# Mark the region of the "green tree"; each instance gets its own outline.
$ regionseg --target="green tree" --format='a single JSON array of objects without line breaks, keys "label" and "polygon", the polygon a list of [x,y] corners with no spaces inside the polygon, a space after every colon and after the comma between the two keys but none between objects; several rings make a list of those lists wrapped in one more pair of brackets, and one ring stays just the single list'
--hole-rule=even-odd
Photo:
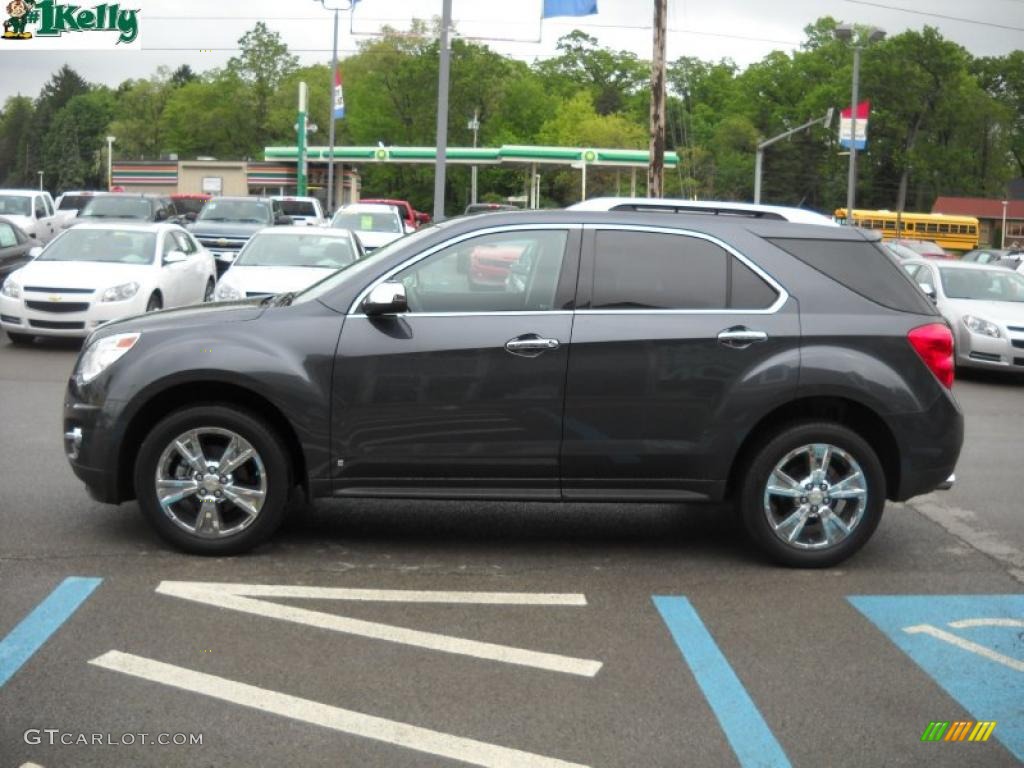
[{"label": "green tree", "polygon": [[21,95],[7,98],[0,116],[0,184],[9,187],[23,186],[29,183],[28,154],[34,120],[34,106],[31,98]]},{"label": "green tree", "polygon": [[227,71],[249,87],[249,97],[241,107],[251,109],[247,116],[255,126],[257,143],[265,141],[271,136],[269,121],[271,100],[283,79],[298,68],[298,58],[292,55],[278,33],[271,31],[264,22],[258,22],[253,29],[247,32],[238,40],[240,54],[230,59],[227,65]]}]

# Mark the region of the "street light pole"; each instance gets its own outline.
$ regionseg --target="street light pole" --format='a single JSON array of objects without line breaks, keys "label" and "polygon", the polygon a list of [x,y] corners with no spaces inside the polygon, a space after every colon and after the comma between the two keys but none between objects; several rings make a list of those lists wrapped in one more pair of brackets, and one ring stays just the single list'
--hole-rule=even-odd
[{"label": "street light pole", "polygon": [[[834,35],[838,39],[851,41],[853,49],[853,62],[851,104],[851,127],[849,153],[849,162],[846,211],[847,209],[846,223],[851,226],[854,224],[853,212],[856,200],[857,152],[856,146],[859,91],[860,59],[861,52],[863,47],[857,39],[856,29],[851,24],[841,24],[835,28]],[[867,32],[867,43],[876,42],[884,38],[886,33],[879,28],[871,27]]]},{"label": "street light pole", "polygon": [[39,172],[38,170],[39,180],[39,190],[43,192],[43,189],[44,171],[40,170]]},{"label": "street light pole", "polygon": [[853,64],[851,106],[851,132],[848,177],[847,200],[847,215],[846,220],[848,224],[852,224],[854,220],[853,210],[855,205],[856,189],[857,159],[856,134],[859,90],[859,75],[861,47],[855,43],[853,47]]},{"label": "street light pole", "polygon": [[452,0],[443,0],[440,36],[440,59],[438,83],[438,96],[436,126],[436,158],[434,188],[434,207],[433,216],[435,222],[444,221],[446,163],[449,93],[450,46],[449,37],[452,13]]},{"label": "street light pole", "polygon": [[825,116],[808,121],[797,127],[759,143],[756,149],[754,191],[754,203],[761,203],[761,187],[764,151],[767,147],[798,132],[805,130],[818,123],[823,123],[827,128],[831,123],[834,110],[830,107],[827,111]]},{"label": "street light pole", "polygon": [[[468,127],[473,133],[473,148],[477,148],[478,134],[480,126],[478,113],[478,109],[475,109],[473,119],[468,123]],[[475,163],[471,166],[471,198],[470,202],[473,204],[477,203],[477,175],[478,169]]]},{"label": "street light pole", "polygon": [[337,60],[339,11],[336,7],[334,13],[333,42],[332,64],[330,76],[331,80],[331,88],[328,92],[332,94],[329,119],[329,149],[328,168],[327,215],[331,216],[333,212],[334,192],[335,184],[334,180],[335,123],[335,93],[338,62]]},{"label": "street light pole", "polygon": [[106,136],[107,148],[107,178],[108,192],[113,188],[112,179],[112,145],[117,138],[113,136]]}]

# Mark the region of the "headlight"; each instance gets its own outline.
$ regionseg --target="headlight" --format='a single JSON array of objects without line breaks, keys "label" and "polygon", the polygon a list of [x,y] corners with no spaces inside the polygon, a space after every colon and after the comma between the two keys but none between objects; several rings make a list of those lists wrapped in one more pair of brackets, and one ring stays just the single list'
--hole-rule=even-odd
[{"label": "headlight", "polygon": [[102,293],[101,302],[113,302],[126,300],[135,296],[139,288],[139,284],[135,282],[130,282],[108,288]]},{"label": "headlight", "polygon": [[224,283],[218,286],[216,296],[218,300],[234,300],[243,298],[242,292],[230,284]]},{"label": "headlight", "polygon": [[1002,335],[998,326],[984,319],[969,315],[964,315],[963,320],[965,327],[973,333],[994,338],[998,338]]},{"label": "headlight", "polygon": [[137,342],[141,335],[140,333],[125,333],[106,337],[89,345],[82,357],[78,366],[77,374],[83,384],[91,381],[130,350]]},{"label": "headlight", "polygon": [[0,294],[7,297],[16,299],[21,297],[21,288],[19,284],[8,278],[0,288]]}]

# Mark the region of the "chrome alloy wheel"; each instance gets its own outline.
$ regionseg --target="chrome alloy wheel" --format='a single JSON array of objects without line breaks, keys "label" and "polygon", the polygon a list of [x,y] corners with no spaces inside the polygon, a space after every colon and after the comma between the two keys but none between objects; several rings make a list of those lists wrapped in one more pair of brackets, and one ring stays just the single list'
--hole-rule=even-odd
[{"label": "chrome alloy wheel", "polygon": [[867,480],[862,468],[850,454],[838,447],[827,443],[817,443],[802,446],[788,453],[776,465],[769,476],[763,496],[763,511],[774,534],[789,546],[812,550],[833,547],[847,538],[860,524],[868,504]]},{"label": "chrome alloy wheel", "polygon": [[267,473],[260,455],[248,441],[230,430],[212,427],[200,427],[181,434],[166,447],[159,459],[154,480],[156,496],[165,515],[186,532],[201,538],[221,538],[233,535],[249,527],[259,516],[267,496]]}]

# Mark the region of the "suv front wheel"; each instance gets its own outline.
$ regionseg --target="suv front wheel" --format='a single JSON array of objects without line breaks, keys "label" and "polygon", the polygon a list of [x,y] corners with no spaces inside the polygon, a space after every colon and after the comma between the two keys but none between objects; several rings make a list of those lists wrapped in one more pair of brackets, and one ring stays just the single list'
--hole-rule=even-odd
[{"label": "suv front wheel", "polygon": [[254,414],[219,405],[190,407],[172,413],[157,424],[139,448],[135,470],[135,488],[141,510],[164,540],[189,553],[205,555],[229,555],[248,551],[267,539],[282,523],[289,492],[289,464],[278,437]]},{"label": "suv front wheel", "polygon": [[777,562],[795,567],[825,567],[837,564],[853,554],[867,542],[880,521],[886,498],[885,476],[876,453],[861,436],[844,426],[827,421],[793,425],[763,443],[756,451],[742,484],[739,502],[741,515],[749,535],[762,550]]}]

